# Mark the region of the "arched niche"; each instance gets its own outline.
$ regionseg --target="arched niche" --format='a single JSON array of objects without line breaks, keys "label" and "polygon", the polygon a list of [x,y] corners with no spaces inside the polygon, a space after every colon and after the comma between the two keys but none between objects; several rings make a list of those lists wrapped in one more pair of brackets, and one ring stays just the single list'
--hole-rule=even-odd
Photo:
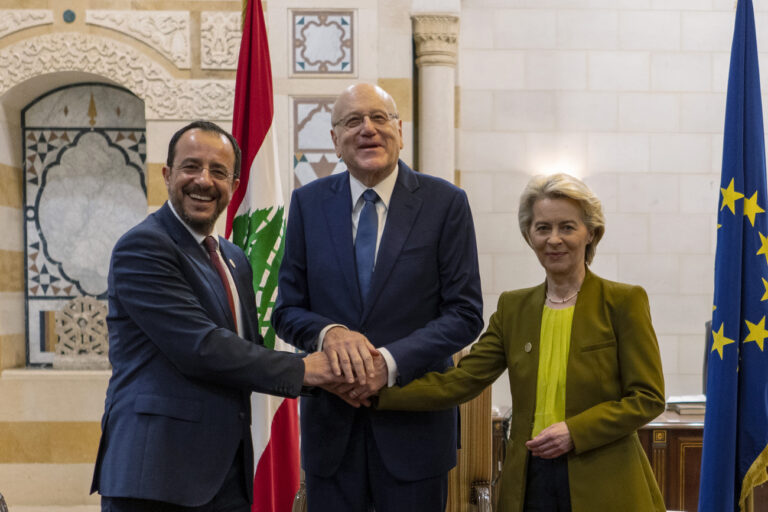
[{"label": "arched niche", "polygon": [[146,151],[146,126],[144,102],[126,89],[105,83],[79,83],[56,88],[35,99],[21,110],[21,122],[24,202],[23,207],[25,247],[25,290],[28,364],[35,365],[55,363],[54,353],[75,356],[89,352],[94,343],[106,348],[106,306],[107,276],[111,251],[118,238],[146,215],[147,208],[145,171]]},{"label": "arched niche", "polygon": [[[71,32],[58,32],[18,41],[0,49],[0,95],[0,151],[6,156],[0,156],[1,163],[23,171],[27,163],[23,141],[29,134],[22,133],[21,112],[30,102],[54,89],[81,82],[106,84],[126,88],[143,102],[145,121],[181,121],[200,118],[231,120],[234,91],[234,80],[186,79],[176,70],[169,69],[165,60],[158,56],[156,60],[151,53],[143,52],[124,42],[97,35]],[[40,317],[41,311],[29,307],[29,302],[25,300],[26,347],[28,364],[47,364],[51,361],[52,327],[52,312],[44,322]],[[25,202],[20,215],[24,228],[15,220],[18,230],[7,229],[7,235],[17,239],[9,245],[25,249],[25,268],[29,263],[28,253],[33,255],[26,232],[30,205]],[[11,210],[6,209],[7,215],[17,218]]]}]

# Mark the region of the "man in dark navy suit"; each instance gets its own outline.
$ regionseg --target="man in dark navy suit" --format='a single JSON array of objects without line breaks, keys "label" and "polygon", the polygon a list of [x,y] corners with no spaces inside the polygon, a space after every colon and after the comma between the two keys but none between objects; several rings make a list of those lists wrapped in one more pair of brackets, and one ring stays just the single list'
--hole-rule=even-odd
[{"label": "man in dark navy suit", "polygon": [[344,399],[326,391],[301,400],[302,461],[306,476],[308,511],[397,512],[443,512],[447,498],[447,472],[456,463],[457,409],[434,412],[398,412],[353,408],[384,385],[405,384],[429,371],[442,371],[451,364],[451,355],[474,340],[482,328],[482,303],[474,227],[465,192],[443,180],[414,172],[398,158],[402,143],[402,127],[393,98],[382,89],[371,84],[358,84],[345,89],[333,108],[331,135],[337,152],[349,171],[312,182],[293,192],[286,236],[286,250],[280,272],[278,297],[272,320],[279,336],[305,351],[325,351],[336,374],[348,381],[335,389]]},{"label": "man in dark navy suit", "polygon": [[334,378],[325,354],[299,355],[273,351],[261,346],[250,264],[241,250],[214,232],[215,222],[239,184],[240,151],[233,137],[212,122],[198,121],[179,130],[172,138],[163,174],[170,200],[118,240],[113,252],[108,281],[110,356],[113,370],[106,396],[101,438],[92,487],[102,495],[102,510],[115,512],[142,511],[249,512],[253,481],[253,457],[250,433],[250,393],[254,391],[295,398],[305,386],[321,385]]}]

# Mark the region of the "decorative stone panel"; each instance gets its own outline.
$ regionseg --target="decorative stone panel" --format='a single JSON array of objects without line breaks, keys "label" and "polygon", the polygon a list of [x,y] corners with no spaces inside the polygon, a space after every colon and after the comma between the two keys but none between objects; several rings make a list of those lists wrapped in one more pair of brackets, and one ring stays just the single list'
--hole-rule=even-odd
[{"label": "decorative stone panel", "polygon": [[22,41],[0,50],[0,96],[16,85],[43,74],[61,71],[81,71],[102,76],[130,90],[145,101],[146,119],[191,119],[204,118],[225,120],[231,119],[234,97],[234,80],[187,80],[175,79],[159,64],[134,48],[116,41],[92,35],[73,32],[60,32]]},{"label": "decorative stone panel", "polygon": [[4,37],[12,33],[28,28],[40,25],[53,24],[53,13],[51,10],[33,9],[0,9],[0,38]]},{"label": "decorative stone panel", "polygon": [[203,11],[201,15],[201,69],[235,70],[237,66],[242,33],[241,28],[241,14],[237,12],[219,12]]},{"label": "decorative stone panel", "polygon": [[86,10],[86,23],[111,29],[132,37],[156,50],[180,68],[187,70],[190,66],[190,17],[188,11],[136,11],[114,10]]},{"label": "decorative stone panel", "polygon": [[108,333],[106,320],[108,309],[105,303],[88,296],[80,296],[71,300],[59,311],[55,313],[56,332],[58,339],[53,360],[53,367],[59,369],[107,369],[111,367],[108,358]]},{"label": "decorative stone panel", "polygon": [[145,127],[142,101],[129,92],[107,84],[78,84],[51,92],[32,102],[22,112],[22,133],[24,144],[24,173],[25,291],[29,364],[48,364],[52,362],[54,348],[60,340],[54,327],[55,314],[73,300],[84,296],[105,302],[110,254],[115,243],[122,234],[145,217],[147,209],[145,167],[146,152]]},{"label": "decorative stone panel", "polygon": [[291,11],[293,32],[293,62],[292,73],[296,75],[313,74],[354,75],[354,40],[353,36],[354,20],[354,11],[321,11],[298,10]]},{"label": "decorative stone panel", "polygon": [[316,179],[347,170],[344,162],[337,157],[330,134],[331,126],[331,112],[336,97],[320,97],[310,98],[293,98],[293,116],[294,136],[293,140],[294,156],[293,164],[294,182],[294,187],[297,188]]}]

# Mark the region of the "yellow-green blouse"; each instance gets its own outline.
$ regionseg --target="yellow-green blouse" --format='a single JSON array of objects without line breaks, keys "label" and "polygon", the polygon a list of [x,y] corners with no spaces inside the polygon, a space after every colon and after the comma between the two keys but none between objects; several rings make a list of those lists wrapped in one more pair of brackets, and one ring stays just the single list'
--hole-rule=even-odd
[{"label": "yellow-green blouse", "polygon": [[551,425],[565,420],[565,406],[566,372],[571,334],[574,306],[562,309],[553,309],[545,305],[542,314],[540,341],[540,355],[538,369],[536,392],[536,402],[532,438],[539,434],[543,429]]}]

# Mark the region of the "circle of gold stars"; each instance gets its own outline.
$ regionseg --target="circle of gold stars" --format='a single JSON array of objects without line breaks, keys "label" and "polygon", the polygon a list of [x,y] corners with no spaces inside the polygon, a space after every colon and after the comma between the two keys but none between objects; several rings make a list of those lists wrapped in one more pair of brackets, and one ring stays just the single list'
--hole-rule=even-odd
[{"label": "circle of gold stars", "polygon": [[[720,188],[722,197],[720,212],[727,207],[731,214],[736,215],[736,202],[743,199],[743,215],[748,218],[751,226],[755,227],[755,219],[757,215],[766,211],[758,204],[758,193],[757,189],[749,198],[743,193],[735,190],[733,177],[726,188]],[[742,343],[754,342],[761,352],[765,349],[765,340],[768,336],[768,331],[765,327],[766,316],[763,316],[757,323],[753,323],[748,320],[744,319],[749,332]],[[728,338],[724,333],[725,322],[721,322],[718,331],[712,330],[713,342],[711,352],[717,352],[722,361],[724,350],[727,345],[737,343],[734,339]],[[759,231],[760,247],[755,255],[758,256],[763,255],[768,265],[768,237]],[[768,279],[761,277],[764,289],[764,293],[760,300],[764,301],[768,300]],[[723,227],[719,223],[718,228]]]}]

